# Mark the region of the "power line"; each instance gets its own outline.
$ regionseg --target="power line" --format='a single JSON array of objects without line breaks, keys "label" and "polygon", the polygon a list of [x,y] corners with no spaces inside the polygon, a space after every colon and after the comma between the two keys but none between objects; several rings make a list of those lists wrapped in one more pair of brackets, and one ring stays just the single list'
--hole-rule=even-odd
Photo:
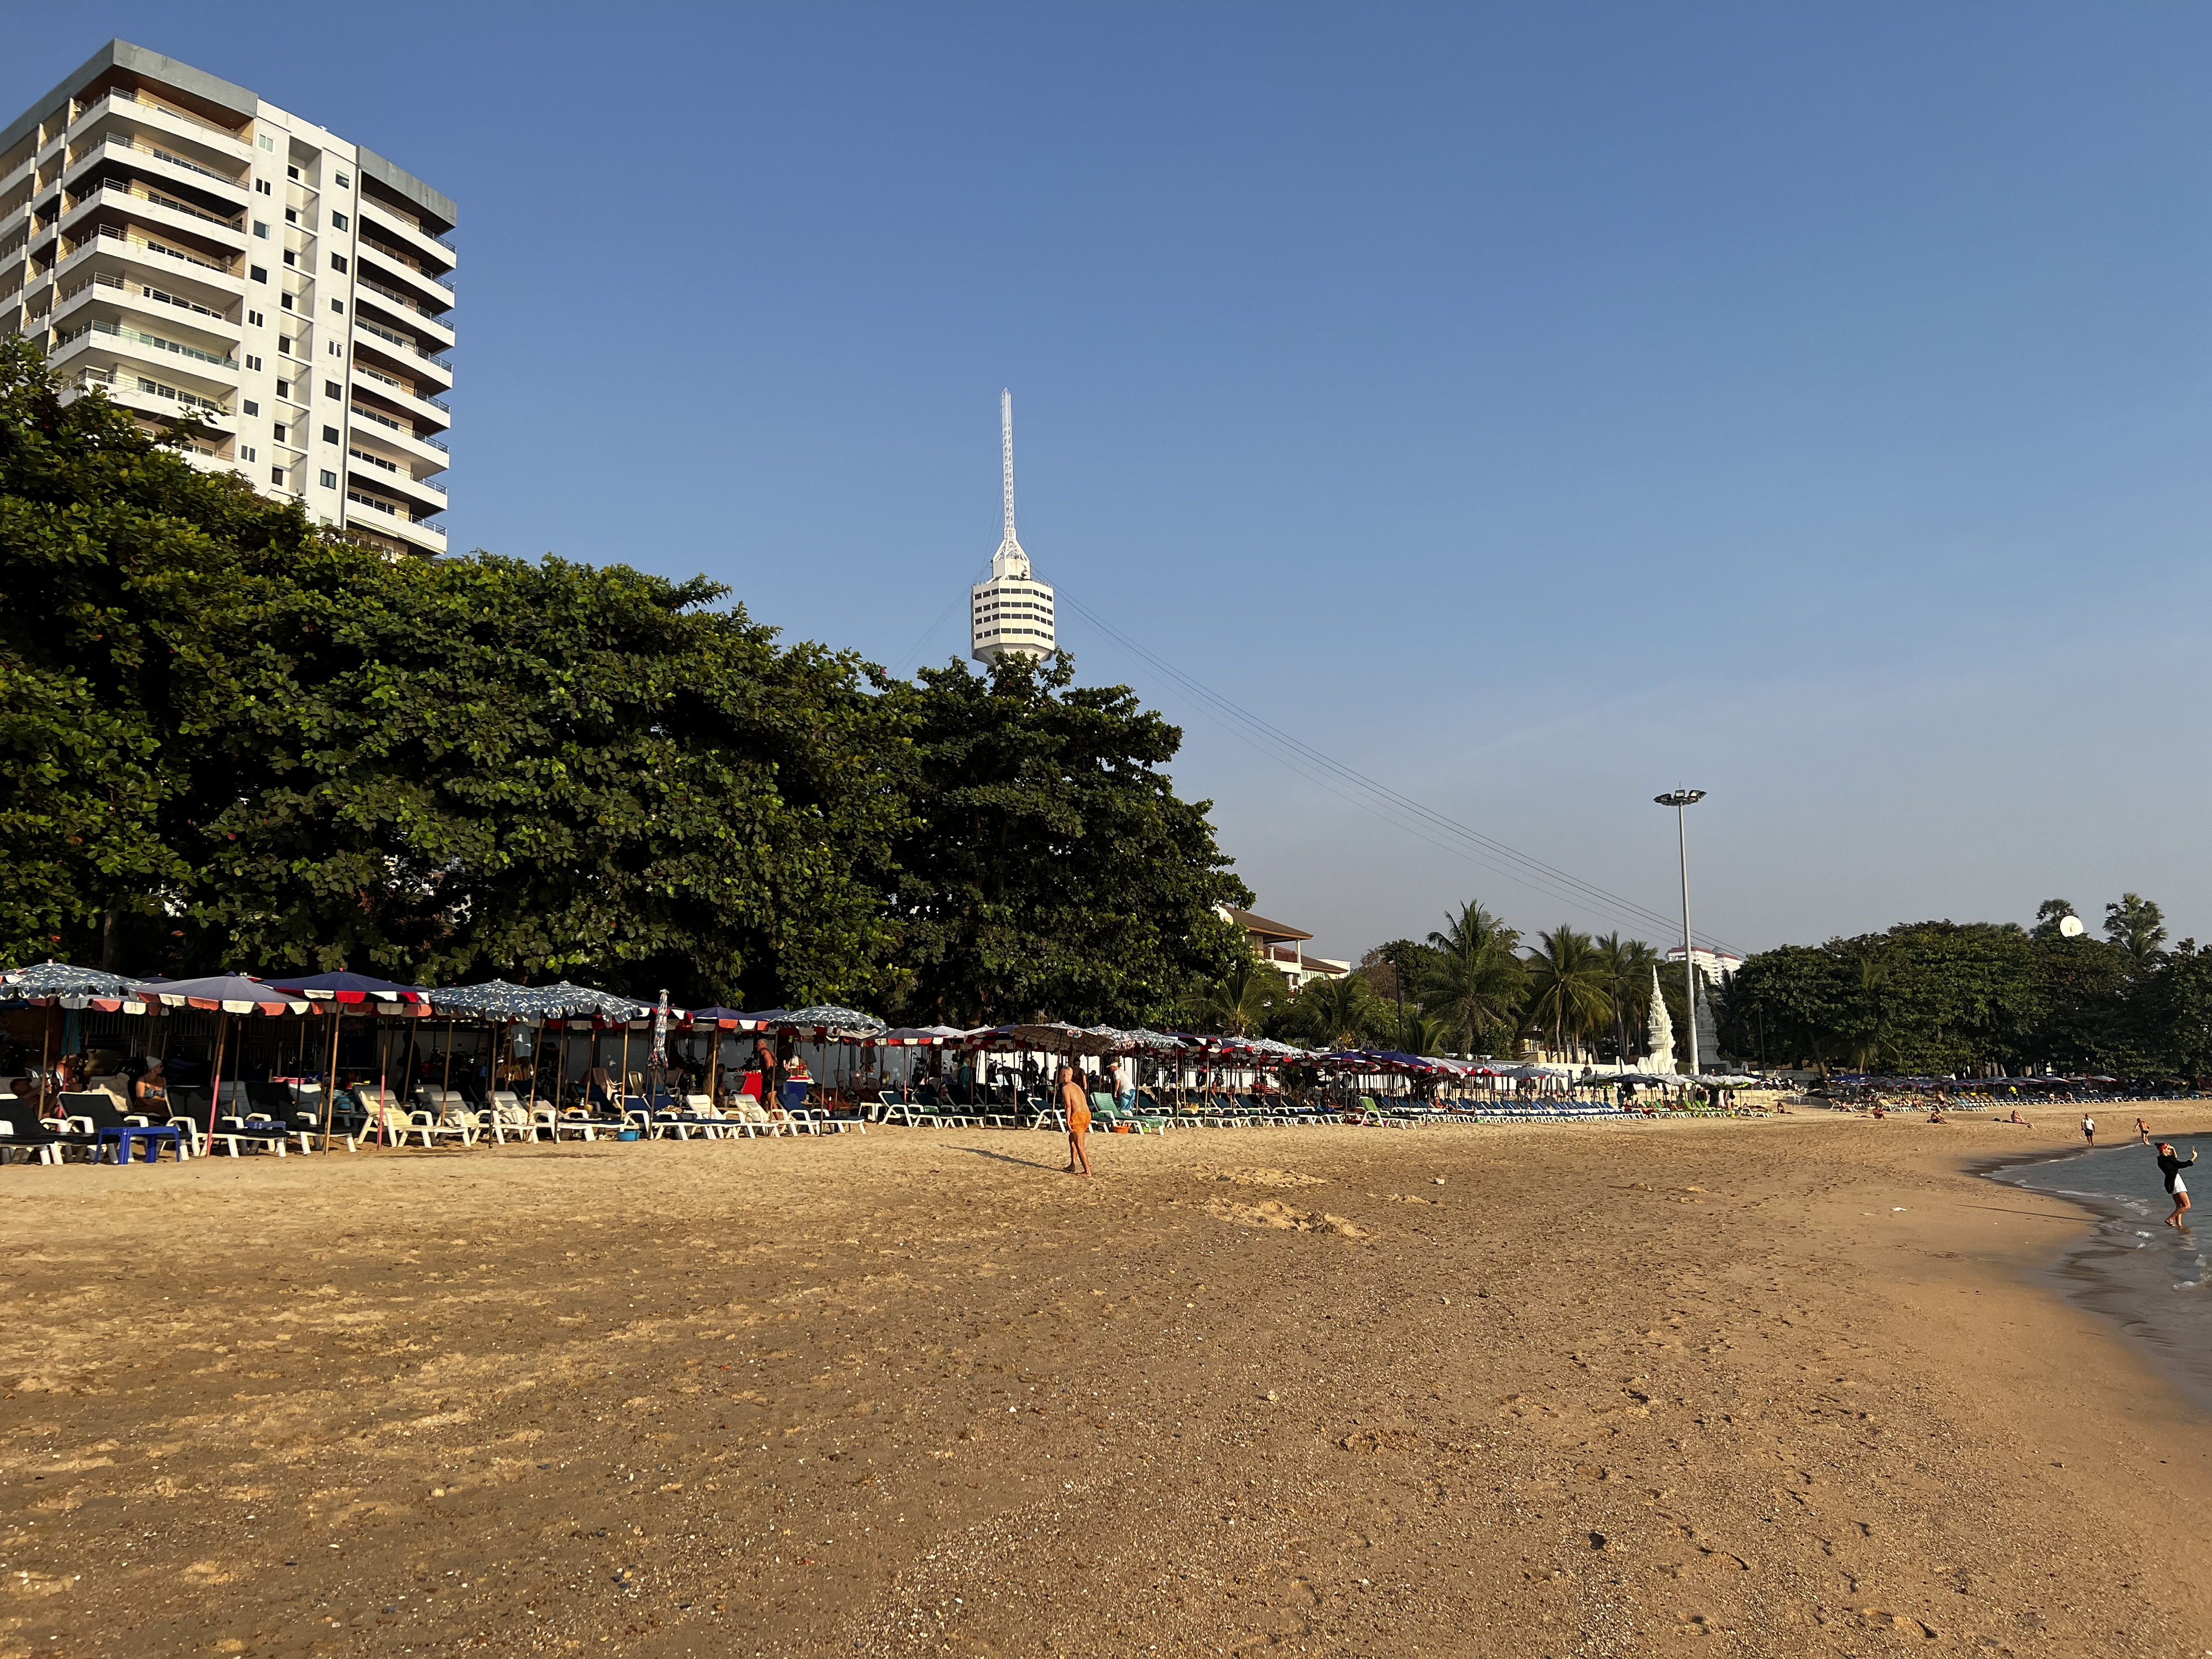
[{"label": "power line", "polygon": [[[1636,929],[1673,931],[1680,921],[1527,854],[1380,782],[1298,739],[1188,675],[1127,636],[1062,587],[1059,597],[1109,637],[1185,690],[1208,716],[1256,750],[1331,793],[1409,834],[1536,892],[1620,920]],[[1716,936],[1706,934],[1708,945],[1733,950]]]}]

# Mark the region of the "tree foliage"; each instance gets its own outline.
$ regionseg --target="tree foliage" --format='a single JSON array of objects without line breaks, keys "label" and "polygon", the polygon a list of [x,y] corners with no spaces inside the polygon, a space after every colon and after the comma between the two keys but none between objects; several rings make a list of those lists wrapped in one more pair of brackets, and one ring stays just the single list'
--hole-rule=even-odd
[{"label": "tree foliage", "polygon": [[12,787],[0,810],[0,962],[58,955],[152,972],[349,969],[410,981],[568,976],[684,1002],[877,1001],[978,1018],[1158,1018],[1191,979],[1226,971],[1238,941],[1212,906],[1250,900],[1214,844],[1204,807],[1176,799],[1164,771],[1180,736],[1122,689],[1073,689],[1071,665],[1011,659],[981,679],[957,666],[896,686],[849,653],[779,641],[714,585],[552,559],[386,560],[334,539],[234,477],[199,471],[97,395],[60,404],[27,345],[0,345],[0,744]]},{"label": "tree foliage", "polygon": [[2013,924],[1919,922],[1814,946],[1785,946],[1751,957],[1735,975],[1724,1001],[1723,1038],[1733,1052],[1778,1060],[1926,1076],[2048,1067],[2064,1073],[2198,1074],[2212,1054],[2204,1038],[2212,1013],[2212,966],[2189,940],[2167,953],[2159,907],[2131,894],[2107,908],[2106,939],[2063,936],[2057,924],[2075,910],[2067,900],[2045,901],[2032,931]]}]

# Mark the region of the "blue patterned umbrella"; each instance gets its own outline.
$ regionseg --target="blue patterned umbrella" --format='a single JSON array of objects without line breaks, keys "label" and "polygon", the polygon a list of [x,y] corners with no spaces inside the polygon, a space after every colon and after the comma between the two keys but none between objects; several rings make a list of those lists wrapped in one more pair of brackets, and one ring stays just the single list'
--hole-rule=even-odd
[{"label": "blue patterned umbrella", "polygon": [[747,1016],[763,1028],[801,1035],[811,1032],[817,1038],[824,1036],[835,1039],[860,1039],[878,1036],[888,1029],[882,1020],[850,1008],[828,1005],[809,1006],[795,1011],[772,1011],[768,1014]]},{"label": "blue patterned umbrella", "polygon": [[563,981],[548,987],[529,988],[496,980],[477,985],[434,989],[428,993],[432,1005],[438,1013],[496,1021],[541,1022],[549,1020],[589,1019],[626,1024],[649,1017],[651,1006],[592,988]]},{"label": "blue patterned umbrella", "polygon": [[137,982],[106,971],[49,962],[31,967],[0,972],[0,1002],[41,1002],[56,1000],[66,1008],[82,1009],[95,1001],[125,1006],[124,1012],[143,1012]]}]

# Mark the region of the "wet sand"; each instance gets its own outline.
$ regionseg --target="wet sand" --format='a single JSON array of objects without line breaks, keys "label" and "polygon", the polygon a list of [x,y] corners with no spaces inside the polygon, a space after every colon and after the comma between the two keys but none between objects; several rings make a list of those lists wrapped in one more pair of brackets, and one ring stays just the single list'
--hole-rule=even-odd
[{"label": "wet sand", "polygon": [[[49,1654],[1353,1654],[1892,1653],[2196,1656],[2212,1649],[2212,1429],[2137,1343],[2049,1290],[2044,1271],[2085,1224],[2073,1205],[1971,1175],[1994,1155],[2069,1144],[2066,1132],[1809,1115],[1780,1120],[1397,1131],[1336,1129],[1097,1138],[1092,1183],[1060,1175],[1060,1146],[1035,1133],[882,1131],[863,1139],[217,1160],[170,1170],[0,1170],[7,1322],[0,1330],[0,1659]],[[2161,1128],[2212,1128],[2212,1111],[2159,1114]]]}]

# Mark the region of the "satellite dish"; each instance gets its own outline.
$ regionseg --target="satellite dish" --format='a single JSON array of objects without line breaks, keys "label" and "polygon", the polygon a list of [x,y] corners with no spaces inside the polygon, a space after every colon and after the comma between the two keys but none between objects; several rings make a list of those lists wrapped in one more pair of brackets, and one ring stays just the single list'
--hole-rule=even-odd
[{"label": "satellite dish", "polygon": [[2069,914],[2059,921],[2058,930],[2062,937],[2073,938],[2081,936],[2085,931],[2084,925],[2078,915]]}]

